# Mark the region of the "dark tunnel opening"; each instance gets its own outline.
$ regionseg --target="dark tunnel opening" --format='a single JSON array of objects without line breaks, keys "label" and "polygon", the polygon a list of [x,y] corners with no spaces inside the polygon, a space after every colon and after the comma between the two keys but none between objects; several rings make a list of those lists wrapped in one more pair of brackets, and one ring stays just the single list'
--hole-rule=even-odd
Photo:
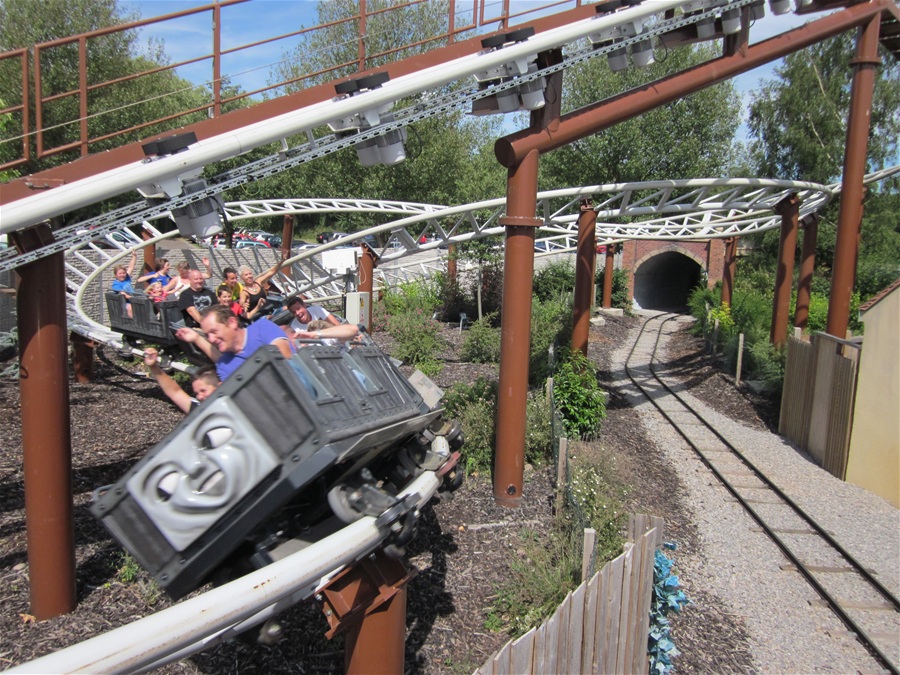
[{"label": "dark tunnel opening", "polygon": [[635,273],[634,288],[634,301],[642,309],[683,311],[687,308],[688,296],[691,290],[701,283],[703,270],[699,264],[684,254],[673,251],[666,251],[650,258],[642,264]]}]

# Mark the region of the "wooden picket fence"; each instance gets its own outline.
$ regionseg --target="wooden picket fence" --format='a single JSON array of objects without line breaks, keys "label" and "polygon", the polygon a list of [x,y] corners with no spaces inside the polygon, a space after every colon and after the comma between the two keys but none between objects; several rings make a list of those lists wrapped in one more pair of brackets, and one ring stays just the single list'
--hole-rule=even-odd
[{"label": "wooden picket fence", "polygon": [[649,666],[647,651],[655,553],[663,539],[663,519],[644,515],[629,517],[628,542],[622,555],[609,562],[596,574],[569,594],[553,615],[540,626],[509,642],[475,672],[484,675],[517,675],[559,673],[647,673]]},{"label": "wooden picket fence", "polygon": [[845,479],[855,396],[860,343],[839,339],[824,333],[817,333],[808,341],[794,335],[789,338],[778,432],[793,442],[828,472],[841,479]]}]

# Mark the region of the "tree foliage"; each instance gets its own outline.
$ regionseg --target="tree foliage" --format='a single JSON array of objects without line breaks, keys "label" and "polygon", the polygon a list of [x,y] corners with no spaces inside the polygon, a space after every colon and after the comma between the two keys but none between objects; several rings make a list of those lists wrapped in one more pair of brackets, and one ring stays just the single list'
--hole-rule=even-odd
[{"label": "tree foliage", "polygon": [[[202,108],[197,112],[170,122],[139,129],[121,137],[105,140],[91,145],[91,153],[148,137],[179,125],[189,124],[206,118],[211,96],[209,88],[194,86],[170,69],[92,90],[88,96],[88,131],[90,137],[96,138],[192,108]],[[0,0],[0,51],[31,47],[36,44],[109,27],[123,25],[139,17],[120,8],[115,0]],[[92,38],[87,41],[87,78],[90,86],[157,68],[170,63],[163,43],[154,40],[143,46],[136,31],[122,31]],[[42,97],[77,91],[79,85],[79,56],[77,43],[42,50],[41,63]],[[43,105],[44,148],[52,148],[79,140],[79,101],[77,96],[67,96]],[[22,99],[12,100],[21,90],[21,74],[16,61],[0,62],[0,89],[12,104],[20,104]],[[31,173],[70,161],[78,157],[77,150],[30,161],[22,171]],[[18,140],[0,144],[0,162],[17,158],[20,149]],[[10,138],[11,130],[0,138]]]},{"label": "tree foliage", "polygon": [[[298,197],[358,197],[456,205],[503,194],[505,173],[493,157],[492,142],[499,132],[499,119],[469,118],[459,110],[437,117],[429,118],[407,128],[406,161],[394,166],[362,167],[354,150],[345,150],[244,188],[235,198]],[[270,81],[275,82],[299,78],[310,72],[321,72],[317,77],[285,87],[288,91],[312,83],[326,82],[357,71],[358,43],[358,20],[350,20],[308,34],[307,39],[285,57]],[[444,1],[416,4],[402,9],[377,13],[394,4],[381,0],[369,1],[365,43],[367,55],[386,52],[401,44],[409,44],[446,30],[448,3]],[[318,2],[318,24],[339,22],[359,12],[358,3],[347,0]],[[368,214],[340,214],[305,225],[347,231],[353,231],[375,225]],[[429,43],[367,62],[368,68],[388,60],[406,57],[439,45]],[[408,100],[397,103],[404,106],[417,101]]]},{"label": "tree foliage", "polygon": [[[736,156],[734,133],[740,121],[740,101],[732,83],[728,82],[714,86],[614,126],[547,154],[541,160],[541,184],[546,189],[571,186],[664,179],[706,177],[727,174]],[[611,72],[605,59],[599,58],[565,71],[563,113],[568,112],[642,85],[714,57],[713,46],[700,46],[671,50],[665,60],[644,69],[631,68],[618,73]]]},{"label": "tree foliage", "polygon": [[[775,69],[776,77],[752,97],[748,123],[750,130],[752,156],[760,175],[773,178],[803,180],[826,183],[838,180],[842,171],[853,71],[849,61],[854,57],[853,35],[848,33],[816,44],[786,57],[782,65]],[[872,109],[868,154],[869,172],[896,162],[900,131],[900,67],[892,57],[885,55],[876,75]]]}]

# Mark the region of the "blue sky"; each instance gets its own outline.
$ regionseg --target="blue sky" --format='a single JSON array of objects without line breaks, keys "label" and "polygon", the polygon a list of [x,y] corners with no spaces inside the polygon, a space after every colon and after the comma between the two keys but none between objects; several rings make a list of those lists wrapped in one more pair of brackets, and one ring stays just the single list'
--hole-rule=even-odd
[{"label": "blue sky", "polygon": [[[223,27],[222,50],[317,24],[316,0],[253,0],[246,3],[222,7]],[[144,38],[151,36],[164,42],[166,52],[172,61],[189,60],[212,52],[211,31],[212,12],[204,12],[148,27],[143,33]],[[223,74],[230,75],[232,83],[249,92],[265,85],[269,70],[297,43],[295,39],[281,41],[242,52],[238,55],[223,57]],[[119,0],[120,6],[127,11],[134,11],[142,19],[209,5],[209,0]],[[823,14],[801,17],[792,13],[776,16],[767,11],[765,18],[755,23],[751,30],[751,39],[754,43],[796,27]],[[735,87],[747,103],[750,93],[760,87],[760,82],[771,77],[777,64],[773,62],[734,79]],[[210,61],[179,68],[178,74],[196,84],[212,79]],[[747,129],[742,126],[738,137],[745,138]]]}]

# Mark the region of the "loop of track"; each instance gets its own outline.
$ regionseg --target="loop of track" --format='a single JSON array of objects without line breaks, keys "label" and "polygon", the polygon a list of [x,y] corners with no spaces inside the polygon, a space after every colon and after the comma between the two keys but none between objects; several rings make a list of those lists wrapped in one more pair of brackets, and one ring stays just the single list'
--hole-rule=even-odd
[{"label": "loop of track", "polygon": [[[899,667],[882,649],[878,643],[896,646],[897,626],[900,621],[900,601],[831,536],[755,466],[709,422],[662,380],[653,367],[665,325],[680,315],[668,313],[649,318],[644,324],[626,360],[625,370],[632,383],[654,406],[691,447],[705,465],[775,544],[852,634],[887,671],[896,675]],[[843,587],[849,586],[845,578],[853,576],[856,584],[865,586],[869,596],[878,600],[860,603],[843,602],[826,587],[830,584],[823,579],[829,574],[844,577]],[[835,554],[840,557],[842,567],[807,564],[803,559],[835,558]],[[779,507],[780,525],[773,525],[774,515],[765,516],[753,503]],[[885,611],[894,614],[888,620],[889,630],[879,631],[877,626],[867,631],[862,624],[883,625]],[[747,479],[754,484],[739,484],[729,477]],[[740,463],[738,470],[724,467],[736,460]],[[743,496],[740,490],[753,490],[753,498]],[[782,510],[793,523],[785,526]]]}]

